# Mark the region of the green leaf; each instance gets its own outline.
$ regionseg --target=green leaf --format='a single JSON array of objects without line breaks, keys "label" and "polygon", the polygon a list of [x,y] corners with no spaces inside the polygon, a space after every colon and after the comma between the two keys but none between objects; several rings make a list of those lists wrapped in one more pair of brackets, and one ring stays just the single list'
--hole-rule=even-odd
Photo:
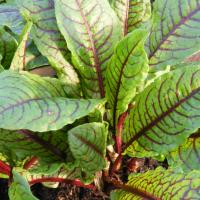
[{"label": "green leaf", "polygon": [[141,153],[144,157],[144,153],[148,153],[152,151],[157,153],[164,154],[171,150],[176,148],[185,141],[188,136],[196,131],[200,126],[199,104],[200,98],[200,66],[193,66],[182,68],[163,75],[157,79],[136,97],[134,107],[130,112],[130,114],[125,123],[126,129],[124,136],[124,142],[126,142],[125,148],[129,148],[125,151],[130,155],[135,156]]},{"label": "green leaf", "polygon": [[27,47],[26,52],[26,70],[30,70],[35,68],[49,65],[47,58],[41,55],[41,54],[33,42]]},{"label": "green leaf", "polygon": [[27,157],[35,156],[36,157],[46,163],[58,162],[63,161],[71,160],[74,158],[70,158],[71,154],[70,155],[69,150],[67,142],[67,136],[65,132],[60,131],[54,132],[34,133],[26,131],[11,131],[0,129],[0,152],[8,158],[8,162],[12,162],[21,161]]},{"label": "green leaf", "polygon": [[47,78],[42,78],[38,76],[25,73],[18,73],[9,71],[5,71],[0,74],[0,86],[1,84],[0,93],[0,118],[1,122],[0,124],[0,128],[12,130],[26,129],[34,131],[43,132],[51,130],[56,130],[60,129],[66,125],[74,122],[75,120],[87,115],[94,110],[96,106],[103,102],[103,100],[96,100],[70,99],[64,98],[66,95],[64,89],[64,87],[61,82],[55,79]]},{"label": "green leaf", "polygon": [[80,168],[87,173],[91,173],[92,174],[103,169],[105,167],[106,163],[105,159],[106,151],[106,145],[108,132],[108,128],[106,124],[100,123],[94,123],[96,122],[92,123],[81,125],[72,129],[68,132],[68,140],[70,149],[73,155],[73,156],[79,164]]},{"label": "green leaf", "polygon": [[151,14],[151,5],[150,0],[117,0],[113,1],[113,6],[121,23],[121,27],[124,34],[125,35],[126,35],[134,30],[141,27],[149,18]]},{"label": "green leaf", "polygon": [[129,180],[122,190],[117,190],[111,193],[111,200],[129,200],[127,199],[136,200],[142,200],[146,199],[159,200],[163,199],[164,200],[171,199],[169,200],[186,199],[200,199],[199,187],[200,188],[200,171],[193,171],[187,174],[182,173],[174,170],[165,170],[161,168],[158,168],[154,171],[149,171],[143,174],[132,174],[129,176]]},{"label": "green leaf", "polygon": [[60,32],[57,26],[55,15],[54,4],[52,0],[41,1],[23,0],[17,0],[20,10],[24,17],[28,21],[33,21],[33,26],[31,30],[31,35],[36,45],[43,56],[47,57],[49,61],[56,71],[58,75],[61,80],[68,84],[72,94],[74,94],[77,96],[81,96],[78,94],[78,87],[79,82],[78,77],[76,73],[73,68],[66,59],[68,52],[67,46],[65,41]]},{"label": "green leaf", "polygon": [[152,25],[149,38],[146,44],[150,62],[153,71],[162,69],[168,65],[173,65],[182,62],[185,58],[194,53],[200,49],[200,0],[184,0],[180,1],[168,0],[156,0],[153,6],[153,12]]},{"label": "green leaf", "polygon": [[200,130],[198,130],[195,134],[191,135],[185,142],[178,147],[178,149],[171,151],[167,157],[168,162],[170,166],[181,166],[184,171],[199,170],[200,156]]},{"label": "green leaf", "polygon": [[0,26],[6,26],[10,28],[15,34],[20,34],[21,30],[23,29],[24,23],[24,22],[18,10],[15,5],[10,5],[6,3],[7,4],[4,4],[0,5]]},{"label": "green leaf", "polygon": [[18,47],[16,51],[11,64],[10,69],[16,71],[20,71],[25,69],[26,61],[26,48],[27,42],[32,25],[32,22],[28,22],[25,26],[22,32]]},{"label": "green leaf", "polygon": [[37,198],[33,196],[31,192],[30,187],[26,179],[19,175],[17,172],[13,171],[13,177],[14,181],[11,185],[9,189],[9,196],[10,200],[38,200]]},{"label": "green leaf", "polygon": [[113,113],[114,125],[116,125],[115,122],[117,122],[117,117],[128,108],[128,105],[134,97],[136,93],[136,88],[142,85],[147,75],[148,69],[148,61],[147,56],[144,50],[144,41],[147,33],[143,30],[137,30],[131,33],[117,44],[114,54],[111,59],[108,65],[106,77],[106,97],[111,107],[112,113]]},{"label": "green leaf", "polygon": [[107,0],[92,0],[94,1],[87,0],[83,1],[77,0],[59,0],[55,1],[56,15],[58,25],[66,40],[69,48],[72,52],[73,60],[82,80],[82,84],[85,96],[88,98],[94,97],[92,98],[104,97],[105,94],[104,87],[105,70],[109,59],[113,53],[114,46],[121,37],[121,33],[119,23],[117,17],[111,8]]},{"label": "green leaf", "polygon": [[2,28],[0,28],[0,54],[2,55],[1,64],[4,68],[9,68],[11,62],[14,55],[14,53],[17,47],[17,42],[14,37],[7,32]]}]

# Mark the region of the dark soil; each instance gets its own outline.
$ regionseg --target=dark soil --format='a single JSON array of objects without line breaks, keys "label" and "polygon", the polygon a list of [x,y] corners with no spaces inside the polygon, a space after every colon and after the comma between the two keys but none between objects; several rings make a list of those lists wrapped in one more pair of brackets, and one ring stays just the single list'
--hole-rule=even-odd
[{"label": "dark soil", "polygon": [[[104,197],[101,195],[88,189],[76,187],[77,186],[67,185],[60,185],[60,187],[55,189],[45,187],[41,184],[36,184],[31,188],[33,193],[35,196],[36,197],[41,200],[108,200],[108,198]],[[0,179],[0,200],[9,200],[8,193],[8,181],[5,179]]]}]

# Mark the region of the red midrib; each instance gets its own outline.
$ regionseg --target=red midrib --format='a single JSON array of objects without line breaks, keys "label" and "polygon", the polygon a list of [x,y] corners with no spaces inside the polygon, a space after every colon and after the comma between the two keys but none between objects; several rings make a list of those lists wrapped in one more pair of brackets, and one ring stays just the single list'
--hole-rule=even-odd
[{"label": "red midrib", "polygon": [[105,97],[105,93],[103,85],[103,78],[101,72],[100,64],[98,54],[97,56],[97,51],[95,47],[95,45],[93,39],[93,35],[91,31],[90,27],[87,21],[86,17],[83,12],[79,0],[76,0],[76,2],[80,10],[81,16],[84,22],[89,38],[90,43],[92,48],[92,50],[94,57],[95,67],[97,74],[98,78],[98,82],[100,93],[102,98]]}]

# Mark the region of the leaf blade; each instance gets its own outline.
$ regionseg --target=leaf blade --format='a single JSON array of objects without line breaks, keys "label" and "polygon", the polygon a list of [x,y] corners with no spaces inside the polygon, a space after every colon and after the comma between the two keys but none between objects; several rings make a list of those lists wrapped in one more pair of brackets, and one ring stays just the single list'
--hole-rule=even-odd
[{"label": "leaf blade", "polygon": [[180,69],[174,71],[166,74],[157,79],[154,83],[149,86],[139,95],[134,108],[132,110],[129,117],[126,122],[126,127],[130,127],[130,131],[127,131],[124,135],[124,140],[126,142],[125,148],[129,154],[133,155],[144,151],[145,153],[150,152],[165,153],[179,146],[191,134],[196,131],[199,127],[198,101],[198,97],[200,93],[199,80],[196,75],[199,75],[199,66],[193,66],[191,67],[185,67],[184,70]]},{"label": "leaf blade", "polygon": [[[113,52],[113,48],[116,41],[120,38],[121,34],[119,30],[117,17],[116,17],[107,0],[82,1],[78,0],[72,1],[74,0],[59,0],[55,2],[56,10],[56,16],[59,27],[65,38],[67,42],[68,46],[72,53],[74,63],[82,79],[83,85],[83,89],[87,98],[96,97],[94,98],[104,97],[105,93],[104,88],[104,77],[106,65],[108,60],[111,56]],[[64,14],[68,12],[68,15]]]}]

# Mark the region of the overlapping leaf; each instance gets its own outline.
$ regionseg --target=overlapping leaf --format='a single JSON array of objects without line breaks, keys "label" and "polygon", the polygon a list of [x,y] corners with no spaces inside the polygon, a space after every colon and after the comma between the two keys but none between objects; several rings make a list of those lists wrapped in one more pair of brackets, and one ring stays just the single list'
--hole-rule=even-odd
[{"label": "overlapping leaf", "polygon": [[24,159],[29,156],[29,157],[34,156],[45,162],[50,163],[57,161],[63,161],[67,160],[69,155],[69,151],[67,141],[67,136],[65,132],[60,132],[62,131],[56,132],[34,133],[33,133],[26,131],[11,131],[0,129],[0,152],[4,155],[5,155],[10,159],[13,161],[17,160],[20,161]]},{"label": "overlapping leaf", "polygon": [[34,43],[32,43],[34,42],[30,43],[26,50],[26,60],[25,58],[26,64],[26,70],[30,70],[35,68],[49,65],[47,58],[41,55],[41,54],[38,50]]},{"label": "overlapping leaf", "polygon": [[106,146],[108,130],[106,125],[102,123],[91,123],[87,124],[81,125],[69,131],[68,136],[68,140],[70,149],[73,155],[73,156],[79,164],[79,167],[83,169],[86,173],[91,173],[89,174],[102,170],[105,166],[105,162]]},{"label": "overlapping leaf", "polygon": [[16,6],[7,4],[4,4],[0,5],[0,26],[6,26],[10,28],[15,34],[20,34],[20,33],[23,28],[24,22]]},{"label": "overlapping leaf", "polygon": [[22,13],[26,20],[33,22],[33,26],[31,32],[33,39],[39,50],[43,55],[47,57],[49,61],[56,70],[60,79],[67,83],[71,86],[71,92],[76,94],[78,89],[77,86],[79,82],[78,78],[76,73],[72,67],[66,59],[66,56],[68,51],[66,43],[60,32],[57,26],[55,15],[54,5],[54,1],[52,0],[43,1],[39,0],[35,1],[27,0],[18,0],[18,5]]},{"label": "overlapping leaf", "polygon": [[86,0],[85,1],[79,0],[59,0],[55,2],[56,10],[56,14],[58,25],[66,40],[68,44],[69,49],[71,50],[76,67],[79,72],[83,82],[83,88],[86,93],[86,97],[104,97],[104,83],[105,72],[108,60],[112,55],[114,46],[121,36],[121,33],[119,23],[117,17],[111,8],[107,0],[92,0],[94,1]]},{"label": "overlapping leaf", "polygon": [[144,24],[145,20],[146,22],[149,18],[151,13],[151,5],[150,0],[117,0],[113,1],[113,6],[121,23],[122,28],[124,35],[125,35],[131,32],[136,29],[142,27],[140,26]]},{"label": "overlapping leaf", "polygon": [[126,143],[127,152],[131,155],[135,156],[139,152],[149,152],[153,151],[159,153],[166,153],[166,152],[176,148],[185,141],[188,136],[196,131],[200,126],[200,117],[199,113],[200,107],[199,108],[200,94],[200,66],[188,66],[163,75],[150,85],[136,97],[134,108],[130,111],[130,115],[126,122],[126,130],[124,136],[124,140]]},{"label": "overlapping leaf", "polygon": [[77,119],[82,117],[92,112],[99,103],[103,101],[99,100],[87,100],[69,99],[65,98],[66,95],[64,90],[64,86],[57,79],[44,78],[26,73],[19,74],[14,72],[5,71],[0,74],[0,122],[0,128],[11,130],[28,129],[34,131],[44,132],[51,130],[56,130],[62,128],[64,125],[72,123]]},{"label": "overlapping leaf", "polygon": [[12,200],[38,200],[36,197],[35,198],[31,192],[31,191],[30,187],[26,179],[18,174],[17,172],[13,171],[13,178],[14,180],[9,189],[9,199]]},{"label": "overlapping leaf", "polygon": [[167,157],[168,162],[170,166],[176,166],[180,165],[185,171],[189,171],[195,169],[195,170],[199,170],[200,156],[200,132],[198,129],[197,133],[194,134],[186,140],[186,142],[180,145],[179,148],[174,151],[170,152],[170,153]]},{"label": "overlapping leaf", "polygon": [[153,71],[163,69],[167,64],[171,65],[179,63],[187,57],[200,49],[200,0],[176,0],[178,1],[170,0],[156,0],[153,6],[154,7],[152,23],[153,23],[151,30],[149,38],[146,44],[150,62]]},{"label": "overlapping leaf", "polygon": [[22,33],[17,50],[16,49],[15,54],[14,56],[11,64],[10,69],[16,71],[20,71],[24,69],[25,69],[26,61],[26,48],[27,42],[32,25],[32,22],[28,22],[24,28],[22,32]]},{"label": "overlapping leaf", "polygon": [[147,75],[148,69],[148,60],[146,54],[144,50],[144,41],[146,32],[142,30],[137,30],[130,34],[121,41],[120,41],[116,47],[114,54],[111,59],[108,66],[107,70],[106,79],[106,96],[111,107],[113,115],[114,123],[115,126],[116,117],[127,109],[128,105],[136,93],[136,88],[142,85],[144,80]]},{"label": "overlapping leaf", "polygon": [[1,64],[2,65],[4,66],[2,67],[9,68],[11,62],[14,55],[15,51],[17,47],[17,42],[13,36],[7,32],[2,28],[0,28],[0,54],[2,55]]},{"label": "overlapping leaf", "polygon": [[130,175],[129,180],[123,190],[117,190],[111,193],[111,200],[141,200],[145,199],[158,200],[164,200],[171,199],[169,200],[186,199],[200,199],[200,173],[197,171],[193,171],[188,174],[186,174],[176,171],[170,170],[166,170],[159,168],[154,171],[149,171],[143,174],[134,174]]}]

